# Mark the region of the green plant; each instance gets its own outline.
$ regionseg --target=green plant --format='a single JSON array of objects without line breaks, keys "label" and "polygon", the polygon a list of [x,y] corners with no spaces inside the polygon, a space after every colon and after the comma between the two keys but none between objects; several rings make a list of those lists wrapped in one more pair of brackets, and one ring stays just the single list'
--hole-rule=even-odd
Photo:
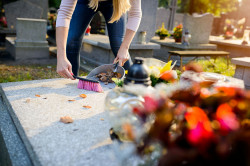
[{"label": "green plant", "polygon": [[173,36],[174,39],[181,39],[182,37],[182,32],[183,26],[184,25],[180,24],[174,28],[173,31],[174,31]]},{"label": "green plant", "polygon": [[165,25],[166,24],[162,23],[162,27],[158,29],[157,28],[156,34],[161,37],[168,37],[169,36],[169,32],[168,31],[165,27]]},{"label": "green plant", "polygon": [[[214,62],[214,66],[209,60],[200,60],[196,61],[202,66],[203,70],[203,71],[208,72],[216,73],[224,75],[233,77],[235,72],[235,64],[234,66],[231,62],[227,68],[227,59],[225,58],[217,58],[215,64]],[[213,60],[212,61],[213,63]]]}]

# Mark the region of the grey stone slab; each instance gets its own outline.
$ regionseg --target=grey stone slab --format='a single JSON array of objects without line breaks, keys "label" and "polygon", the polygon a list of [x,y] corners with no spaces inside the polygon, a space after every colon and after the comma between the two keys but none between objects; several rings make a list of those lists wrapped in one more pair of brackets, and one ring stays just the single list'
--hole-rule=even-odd
[{"label": "grey stone slab", "polygon": [[8,112],[8,110],[5,104],[1,95],[0,96],[0,120],[1,118],[0,125],[0,155],[0,165],[7,166],[29,166],[33,165],[29,157],[29,155],[20,137],[12,120]]},{"label": "grey stone slab", "polygon": [[235,71],[234,77],[239,79],[243,79],[244,72],[245,68],[241,66],[238,66],[237,64]]},{"label": "grey stone slab", "polygon": [[18,17],[20,18],[17,18],[16,32],[17,38],[16,42],[45,42],[46,41],[47,25],[47,21],[43,19],[38,19],[22,18]]},{"label": "grey stone slab", "polygon": [[[0,84],[10,105],[8,106],[11,108],[10,113],[20,134],[35,165],[54,166],[58,165],[62,166],[75,165],[96,165],[94,166],[103,165],[118,165],[113,153],[111,146],[111,141],[109,137],[109,133],[110,125],[104,111],[104,99],[109,90],[114,87],[114,84],[102,85],[105,93],[100,93],[77,89],[77,80],[73,81],[64,79],[52,79],[48,80],[41,80]],[[70,124],[64,124],[58,121],[63,116],[70,116],[74,119],[74,123]],[[93,107],[90,109],[86,109],[82,107],[84,105],[89,105]],[[79,97],[80,94],[86,94],[87,98],[84,99]],[[70,99],[74,99],[77,101],[71,102],[67,101]],[[41,95],[41,97],[35,97],[36,94]],[[26,102],[27,98],[31,101]]]},{"label": "grey stone slab", "polygon": [[[90,45],[97,46],[104,49],[111,49],[109,40],[108,36],[102,35],[98,35],[92,34],[89,36],[85,36],[83,40],[83,43],[86,43]],[[160,45],[150,42],[149,42],[145,44],[139,44],[133,43],[131,44],[129,49],[146,49],[144,50],[151,49],[160,49]]]},{"label": "grey stone slab", "polygon": [[243,57],[239,58],[232,58],[231,62],[234,64],[241,66],[249,67],[250,69],[250,57]]},{"label": "grey stone slab", "polygon": [[6,50],[10,53],[12,58],[17,61],[22,61],[33,60],[37,59],[38,60],[49,59],[49,49],[48,45],[44,47],[45,43],[42,47],[40,43],[39,45],[41,46],[33,46],[35,45],[27,46],[16,46],[15,39],[15,37],[7,37],[6,40]]},{"label": "grey stone slab", "polygon": [[43,9],[40,7],[29,2],[29,1],[24,0],[21,0],[14,2],[4,5],[5,12],[8,28],[12,29],[16,29],[16,18],[39,18],[37,19],[42,18]]},{"label": "grey stone slab", "polygon": [[250,87],[250,67],[246,68],[245,67],[243,78],[244,82],[246,87]]}]

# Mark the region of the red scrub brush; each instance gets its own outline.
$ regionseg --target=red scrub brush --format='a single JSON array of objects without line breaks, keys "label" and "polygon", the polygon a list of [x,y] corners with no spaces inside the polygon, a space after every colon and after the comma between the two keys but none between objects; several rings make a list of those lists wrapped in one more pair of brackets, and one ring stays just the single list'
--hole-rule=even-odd
[{"label": "red scrub brush", "polygon": [[103,92],[103,90],[101,86],[99,81],[94,80],[80,77],[73,75],[72,75],[74,78],[79,79],[78,85],[77,88],[82,89],[83,89],[91,91],[99,92]]}]

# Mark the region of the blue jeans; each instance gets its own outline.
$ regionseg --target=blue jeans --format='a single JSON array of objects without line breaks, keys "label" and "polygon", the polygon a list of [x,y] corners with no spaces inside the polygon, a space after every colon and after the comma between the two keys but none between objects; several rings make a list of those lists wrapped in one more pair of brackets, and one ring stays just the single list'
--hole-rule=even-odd
[{"label": "blue jeans", "polygon": [[[78,75],[78,73],[80,65],[80,51],[82,43],[82,40],[86,30],[94,15],[99,11],[102,13],[105,19],[108,31],[110,43],[112,51],[116,58],[119,49],[123,40],[125,33],[125,20],[124,16],[120,18],[121,19],[117,22],[112,23],[108,23],[113,13],[113,9],[112,0],[104,1],[99,2],[99,5],[97,11],[95,11],[88,6],[89,0],[78,0],[70,23],[69,32],[67,42],[66,53],[68,58],[72,65],[72,70],[75,75]],[[131,59],[129,59],[124,65],[125,71],[129,68],[132,63]]]}]

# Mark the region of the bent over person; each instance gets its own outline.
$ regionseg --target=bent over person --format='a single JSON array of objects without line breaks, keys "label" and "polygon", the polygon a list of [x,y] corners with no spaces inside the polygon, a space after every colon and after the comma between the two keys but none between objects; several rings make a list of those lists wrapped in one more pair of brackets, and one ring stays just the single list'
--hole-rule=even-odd
[{"label": "bent over person", "polygon": [[[57,71],[60,76],[67,78],[74,79],[71,74],[73,72],[74,75],[78,75],[79,68],[80,62],[80,50],[82,43],[82,39],[87,28],[94,15],[99,11],[102,13],[105,19],[107,26],[110,43],[112,51],[115,56],[114,63],[119,62],[119,66],[124,66],[125,70],[129,68],[132,62],[128,52],[131,42],[139,26],[141,19],[142,15],[141,8],[141,0],[62,0],[58,13],[56,25],[57,56]],[[125,24],[126,21],[124,15],[128,11],[128,18],[126,26]]]}]

